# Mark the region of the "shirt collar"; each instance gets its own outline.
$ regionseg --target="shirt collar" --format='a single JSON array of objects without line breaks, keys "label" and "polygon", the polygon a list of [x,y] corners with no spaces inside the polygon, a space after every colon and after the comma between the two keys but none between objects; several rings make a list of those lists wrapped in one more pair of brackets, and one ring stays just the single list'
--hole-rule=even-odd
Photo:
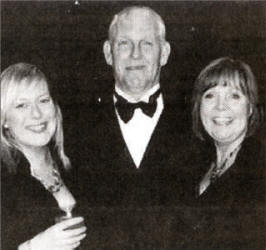
[{"label": "shirt collar", "polygon": [[[155,93],[160,87],[160,84],[158,83],[155,85],[150,89],[141,97],[139,101],[148,102],[149,102],[149,97]],[[117,93],[118,94],[124,98],[128,101],[134,103],[136,102],[132,97],[120,89],[119,87],[115,86],[115,90]]]}]

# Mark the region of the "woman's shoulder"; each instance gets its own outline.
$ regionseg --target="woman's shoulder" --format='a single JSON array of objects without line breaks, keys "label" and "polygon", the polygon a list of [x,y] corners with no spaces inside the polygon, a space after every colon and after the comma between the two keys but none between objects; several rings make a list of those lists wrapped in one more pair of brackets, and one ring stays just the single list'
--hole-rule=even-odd
[{"label": "woman's shoulder", "polygon": [[239,153],[239,154],[241,158],[246,164],[247,165],[254,165],[254,167],[256,166],[259,168],[265,166],[266,162],[266,146],[265,141],[259,139],[253,136],[253,137],[246,138],[244,142],[243,143],[242,148]]},{"label": "woman's shoulder", "polygon": [[5,162],[1,162],[1,192],[3,192],[4,191],[6,186],[8,186],[12,183],[14,182],[17,177],[17,167],[14,167],[10,165]]},{"label": "woman's shoulder", "polygon": [[186,150],[187,156],[187,165],[189,165],[192,169],[193,167],[194,174],[200,176],[207,171],[210,166],[211,162],[215,159],[216,154],[215,153],[215,148],[213,142],[209,140],[201,140],[195,137],[196,136],[191,136],[186,147],[188,149]]},{"label": "woman's shoulder", "polygon": [[265,144],[260,140],[255,137],[250,137],[245,140],[239,153],[238,159],[236,161],[237,168],[235,170],[238,177],[239,186],[241,186],[241,190],[242,196],[247,197],[251,200],[256,201],[254,200],[261,201],[265,201],[265,197],[266,187],[265,185],[266,181],[266,157]]}]

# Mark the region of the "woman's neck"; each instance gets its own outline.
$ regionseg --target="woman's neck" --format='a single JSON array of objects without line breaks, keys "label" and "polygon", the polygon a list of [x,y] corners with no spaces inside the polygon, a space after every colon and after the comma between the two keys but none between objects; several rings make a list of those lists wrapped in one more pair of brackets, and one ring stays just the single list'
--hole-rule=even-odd
[{"label": "woman's neck", "polygon": [[217,157],[217,164],[219,165],[225,161],[225,160],[230,154],[232,152],[236,149],[237,149],[240,144],[242,143],[246,135],[246,133],[241,134],[236,140],[231,143],[227,144],[223,144],[216,142],[215,142]]},{"label": "woman's neck", "polygon": [[52,162],[52,160],[49,148],[46,146],[42,147],[34,147],[28,148],[24,147],[22,150],[23,153],[29,162],[31,167],[35,169],[38,169],[51,164]]}]

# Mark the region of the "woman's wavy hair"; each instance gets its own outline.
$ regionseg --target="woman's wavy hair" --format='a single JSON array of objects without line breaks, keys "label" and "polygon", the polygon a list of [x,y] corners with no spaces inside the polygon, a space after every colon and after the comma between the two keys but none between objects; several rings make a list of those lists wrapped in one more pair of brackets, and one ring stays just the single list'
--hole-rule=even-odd
[{"label": "woman's wavy hair", "polygon": [[247,97],[252,112],[249,117],[248,124],[248,128],[246,136],[249,136],[253,134],[258,126],[260,121],[260,117],[258,109],[258,93],[256,80],[254,75],[249,65],[240,60],[236,60],[229,57],[223,57],[212,61],[201,71],[196,80],[194,86],[192,97],[192,120],[193,130],[196,136],[202,140],[206,139],[206,134],[202,124],[200,116],[200,112],[201,100],[204,93],[209,89],[214,87],[218,85],[222,85],[226,84],[235,86],[241,89],[242,93]]},{"label": "woman's wavy hair", "polygon": [[65,155],[64,148],[64,141],[62,120],[62,116],[61,111],[59,106],[54,99],[51,93],[51,89],[48,83],[48,81],[43,72],[35,66],[27,63],[19,63],[11,65],[2,72],[0,77],[1,83],[1,160],[7,167],[10,172],[16,172],[17,165],[19,162],[22,155],[23,155],[14,138],[10,133],[9,128],[5,127],[7,113],[10,106],[14,101],[18,93],[20,87],[27,87],[32,84],[36,84],[45,82],[52,97],[56,112],[56,130],[49,144],[50,150],[51,148],[51,153],[61,160],[62,165],[66,169],[70,168],[70,163],[69,158]]}]

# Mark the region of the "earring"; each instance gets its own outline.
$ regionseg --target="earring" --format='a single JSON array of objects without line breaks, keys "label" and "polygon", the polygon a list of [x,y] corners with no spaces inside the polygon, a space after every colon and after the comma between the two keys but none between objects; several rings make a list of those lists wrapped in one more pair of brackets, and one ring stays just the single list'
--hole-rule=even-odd
[{"label": "earring", "polygon": [[4,126],[4,128],[8,129],[8,125],[6,123],[2,126]]},{"label": "earring", "polygon": [[248,114],[249,118],[252,114],[253,112],[253,109],[251,105],[250,104],[249,111],[249,116]]}]

